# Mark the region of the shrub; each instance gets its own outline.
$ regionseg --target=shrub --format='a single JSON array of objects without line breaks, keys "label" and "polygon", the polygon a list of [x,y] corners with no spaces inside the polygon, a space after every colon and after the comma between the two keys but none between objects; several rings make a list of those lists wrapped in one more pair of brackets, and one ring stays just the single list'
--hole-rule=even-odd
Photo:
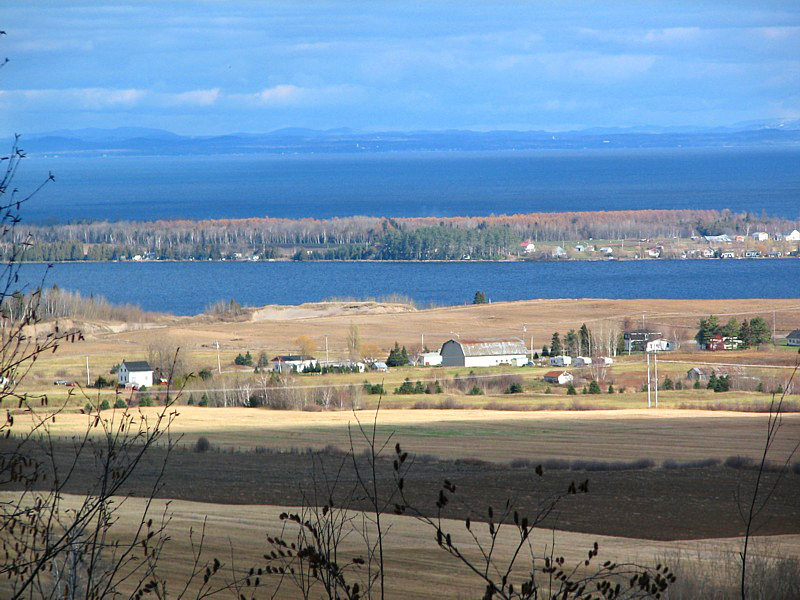
[{"label": "shrub", "polygon": [[609,384],[607,392],[608,394],[612,394],[616,392],[615,391],[614,388],[612,384]]},{"label": "shrub", "polygon": [[154,405],[153,400],[150,396],[144,396],[140,398],[139,402],[139,406],[142,407],[150,407]]},{"label": "shrub", "polygon": [[725,459],[724,463],[726,467],[737,469],[748,469],[754,467],[754,461],[752,458],[739,455],[731,456]]},{"label": "shrub", "polygon": [[515,382],[506,388],[505,393],[508,394],[522,393],[523,389],[521,384]]},{"label": "shrub", "polygon": [[203,407],[205,407],[209,405],[209,399],[208,394],[204,392],[198,404],[198,406]]},{"label": "shrub", "polygon": [[128,408],[128,405],[125,400],[121,398],[117,398],[117,399],[114,404],[114,408],[117,409],[124,409]]},{"label": "shrub", "polygon": [[107,410],[111,407],[107,399],[105,399],[100,403],[99,410]]},{"label": "shrub", "polygon": [[567,395],[577,395],[576,389],[572,383],[571,382],[567,388]]},{"label": "shrub", "polygon": [[112,379],[106,379],[103,375],[99,375],[94,383],[94,387],[98,388],[102,388],[111,387],[114,383]]},{"label": "shrub", "polygon": [[94,409],[92,405],[90,405],[92,404],[87,402],[84,407],[84,411],[87,413],[91,413],[93,410]]},{"label": "shrub", "polygon": [[194,451],[196,452],[203,453],[208,451],[212,448],[210,441],[204,436],[200,436],[196,441],[194,445]]},{"label": "shrub", "polygon": [[482,395],[483,393],[482,389],[476,385],[469,390],[468,395]]},{"label": "shrub", "polygon": [[673,459],[665,459],[662,463],[662,468],[667,469],[698,468],[705,468],[719,465],[721,461],[715,458],[709,458],[705,459],[700,459],[685,461],[677,461]]}]

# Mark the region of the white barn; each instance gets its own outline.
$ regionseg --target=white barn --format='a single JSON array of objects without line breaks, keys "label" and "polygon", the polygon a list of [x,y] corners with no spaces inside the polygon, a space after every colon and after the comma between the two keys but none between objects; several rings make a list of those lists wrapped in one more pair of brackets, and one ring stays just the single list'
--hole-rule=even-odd
[{"label": "white barn", "polygon": [[119,367],[117,372],[118,378],[118,385],[127,387],[130,386],[153,386],[153,370],[147,361],[125,361],[123,360]]},{"label": "white barn", "polygon": [[478,339],[448,340],[441,348],[442,366],[484,367],[502,365],[524,366],[528,360],[527,355],[528,351],[523,341],[517,338],[509,339]]},{"label": "white barn", "polygon": [[442,355],[438,352],[424,352],[419,355],[418,364],[422,366],[438,366],[442,364]]}]

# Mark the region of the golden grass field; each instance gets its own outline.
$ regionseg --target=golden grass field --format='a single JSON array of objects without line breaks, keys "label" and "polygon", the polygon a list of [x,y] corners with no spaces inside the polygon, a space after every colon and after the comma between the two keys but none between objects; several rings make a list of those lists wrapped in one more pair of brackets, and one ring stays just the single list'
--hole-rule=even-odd
[{"label": "golden grass field", "polygon": [[[686,460],[727,457],[733,455],[757,457],[763,448],[767,415],[759,413],[663,409],[635,409],[575,411],[397,410],[382,410],[378,416],[378,429],[385,434],[391,433],[409,451],[449,458],[477,458],[497,462],[507,462],[517,458],[539,459],[554,458],[575,459],[630,460],[641,458]],[[346,450],[349,446],[348,426],[357,427],[357,418],[365,425],[372,425],[375,411],[340,411],[318,412],[180,406],[170,433],[182,436],[183,443],[190,445],[203,435],[215,445],[243,450],[261,447],[277,449],[303,448],[322,448],[330,444]],[[800,440],[800,413],[784,414],[781,436],[774,446],[775,456],[781,456]],[[60,415],[50,427],[53,436],[79,435],[94,418],[73,412]],[[160,408],[138,408],[152,423]],[[19,427],[25,427],[26,419],[23,414],[17,418]],[[104,418],[114,418],[112,410],[103,412]],[[364,445],[356,438],[357,450]]]},{"label": "golden grass field", "polygon": [[[269,549],[265,537],[280,532],[281,522],[278,517],[281,512],[294,510],[293,507],[265,506],[231,506],[181,501],[156,500],[148,513],[157,520],[166,508],[171,517],[169,526],[170,538],[162,556],[163,573],[174,589],[189,578],[192,566],[188,551],[190,530],[197,541],[204,522],[206,526],[204,555],[210,560],[217,556],[223,564],[222,573],[230,569],[232,551],[239,569],[264,566],[263,554]],[[439,598],[456,599],[477,597],[481,589],[480,580],[465,567],[437,547],[434,531],[410,517],[386,515],[384,521],[390,525],[385,546],[387,598],[420,599]],[[596,541],[601,551],[595,560],[601,563],[605,561],[652,563],[663,561],[679,553],[705,564],[711,571],[724,555],[738,551],[738,539],[709,539],[674,542],[663,542],[538,529],[532,536],[532,549],[540,558],[554,549],[555,556],[564,556],[567,565],[579,564]],[[800,555],[800,534],[754,539],[754,552],[775,556]],[[143,514],[144,500],[129,497],[120,513],[117,532],[123,538],[132,534]],[[452,533],[455,543],[468,542],[462,521],[444,520],[442,529]],[[363,543],[353,534],[345,540],[340,557],[363,555]],[[501,560],[508,558],[517,541],[509,528],[508,535],[501,535],[497,553]],[[285,584],[276,598],[290,599],[299,597],[297,589]],[[265,589],[275,589],[277,578],[261,577]],[[476,550],[472,548],[465,553],[473,560],[479,558]],[[70,506],[79,500],[66,495],[65,506]]]}]

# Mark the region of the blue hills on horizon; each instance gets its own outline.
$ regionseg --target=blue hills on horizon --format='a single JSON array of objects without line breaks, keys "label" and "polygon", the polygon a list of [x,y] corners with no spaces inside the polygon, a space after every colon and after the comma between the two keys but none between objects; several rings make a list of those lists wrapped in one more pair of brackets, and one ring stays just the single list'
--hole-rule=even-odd
[{"label": "blue hills on horizon", "polygon": [[364,153],[430,151],[508,151],[557,149],[562,150],[604,148],[641,148],[797,146],[800,142],[800,120],[786,122],[774,121],[752,121],[728,127],[633,127],[591,128],[582,130],[558,132],[544,131],[502,131],[441,130],[364,132],[346,128],[319,130],[291,127],[264,133],[235,133],[223,135],[186,136],[160,129],[139,127],[95,128],[60,130],[23,135],[22,145],[28,154],[95,156],[107,154],[132,156],[163,155]]}]

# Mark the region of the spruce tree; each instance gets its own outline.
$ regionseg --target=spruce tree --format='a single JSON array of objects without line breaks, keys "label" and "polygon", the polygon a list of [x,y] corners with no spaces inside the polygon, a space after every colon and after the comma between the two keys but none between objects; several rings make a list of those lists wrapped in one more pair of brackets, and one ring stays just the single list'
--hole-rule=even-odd
[{"label": "spruce tree", "polygon": [[550,353],[551,356],[557,356],[562,355],[562,347],[560,337],[558,332],[555,332],[553,335],[551,340]]}]

